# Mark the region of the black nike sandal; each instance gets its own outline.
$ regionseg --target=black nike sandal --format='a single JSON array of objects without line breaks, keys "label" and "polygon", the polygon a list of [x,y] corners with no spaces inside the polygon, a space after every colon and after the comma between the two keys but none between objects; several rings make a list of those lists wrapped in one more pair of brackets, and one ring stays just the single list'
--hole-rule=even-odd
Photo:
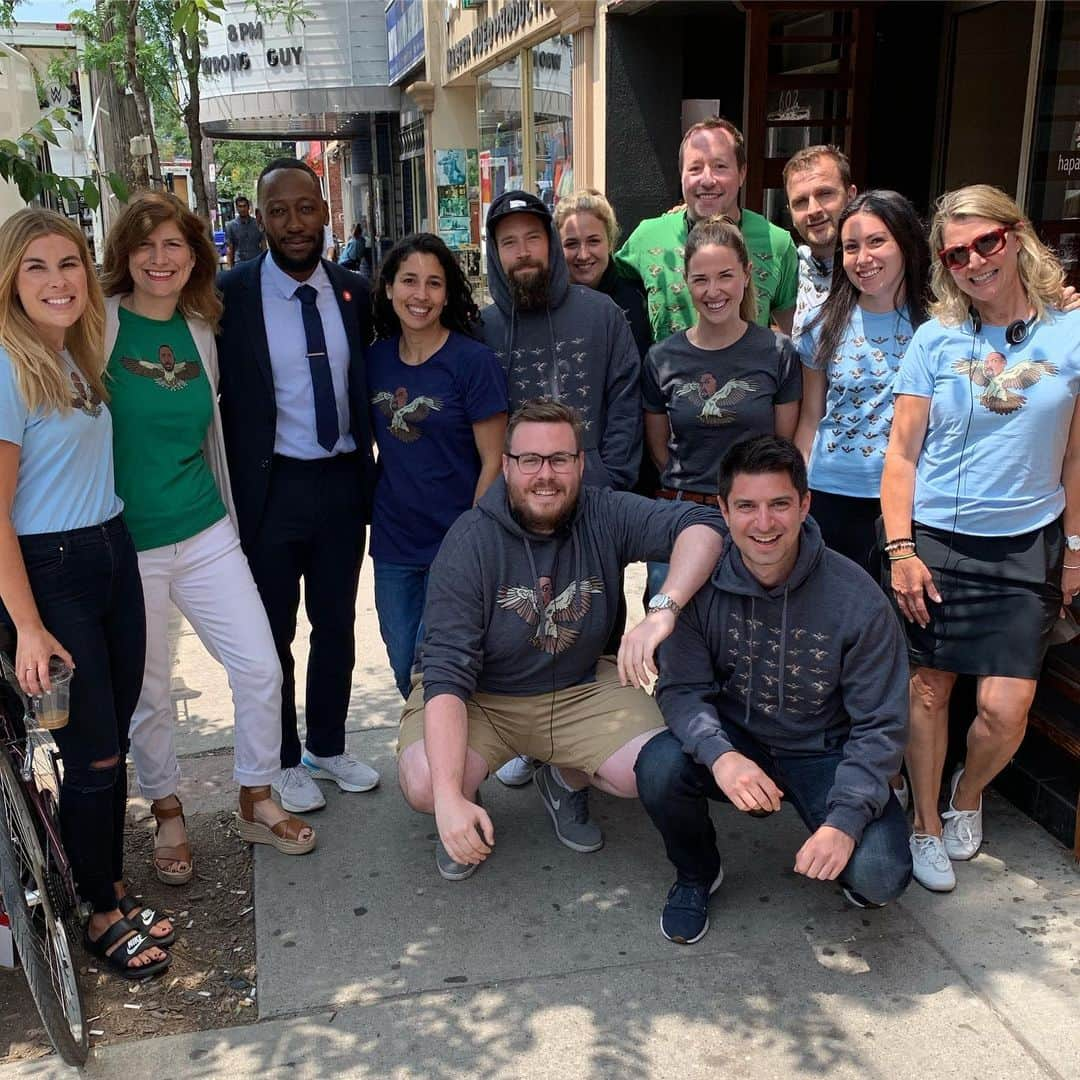
[{"label": "black nike sandal", "polygon": [[117,906],[130,923],[150,938],[154,944],[163,947],[171,946],[176,940],[175,925],[166,935],[156,936],[151,933],[151,928],[159,921],[173,921],[167,916],[159,915],[154,908],[142,904],[128,893],[117,900]]},{"label": "black nike sandal", "polygon": [[83,944],[87,952],[106,963],[113,971],[128,979],[140,980],[150,978],[166,970],[172,961],[168,954],[165,959],[134,967],[129,964],[131,960],[152,948],[161,948],[159,944],[141,931],[126,919],[122,918],[112,925],[96,940],[90,938],[88,924],[83,936]]}]

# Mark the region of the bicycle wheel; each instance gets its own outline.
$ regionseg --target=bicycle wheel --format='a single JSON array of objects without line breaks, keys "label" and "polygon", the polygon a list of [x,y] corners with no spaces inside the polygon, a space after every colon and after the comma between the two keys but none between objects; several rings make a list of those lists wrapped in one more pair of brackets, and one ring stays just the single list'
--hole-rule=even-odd
[{"label": "bicycle wheel", "polygon": [[29,987],[53,1046],[66,1064],[80,1066],[87,1059],[89,1034],[72,951],[63,920],[54,909],[47,885],[47,868],[34,820],[35,816],[6,753],[0,752],[0,888],[10,920],[12,933]]}]

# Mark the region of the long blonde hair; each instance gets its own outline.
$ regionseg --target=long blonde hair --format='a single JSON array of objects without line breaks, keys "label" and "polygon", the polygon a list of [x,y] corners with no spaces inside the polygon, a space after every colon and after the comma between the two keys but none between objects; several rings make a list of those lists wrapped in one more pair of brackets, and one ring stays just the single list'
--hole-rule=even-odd
[{"label": "long blonde hair", "polygon": [[88,384],[105,400],[109,398],[101,378],[105,367],[104,346],[104,307],[102,293],[86,240],[79,228],[68,219],[53,211],[39,208],[27,208],[17,212],[0,225],[0,343],[11,357],[19,389],[29,409],[57,410],[66,414],[72,407],[72,387],[66,370],[55,351],[42,341],[40,332],[27,314],[17,293],[17,278],[26,250],[33,241],[55,234],[72,241],[78,250],[86,276],[87,302],[83,314],[65,333],[65,347]]},{"label": "long blonde hair", "polygon": [[224,308],[216,289],[218,262],[217,251],[210,238],[207,223],[190,211],[184,203],[173,194],[164,192],[144,192],[132,198],[110,228],[105,244],[102,286],[106,296],[130,294],[135,287],[129,269],[129,255],[161,225],[167,222],[174,222],[194,254],[194,265],[176,306],[185,317],[202,318],[216,333]]},{"label": "long blonde hair", "polygon": [[931,286],[934,298],[929,307],[930,315],[947,325],[960,325],[968,316],[972,301],[956,283],[951,272],[943,265],[938,254],[944,247],[944,230],[947,223],[980,217],[1010,227],[1017,240],[1018,275],[1037,319],[1045,319],[1047,308],[1061,306],[1065,275],[1059,259],[1038,237],[1015,201],[999,188],[984,184],[976,184],[946,193],[937,201],[930,231],[931,267]]}]

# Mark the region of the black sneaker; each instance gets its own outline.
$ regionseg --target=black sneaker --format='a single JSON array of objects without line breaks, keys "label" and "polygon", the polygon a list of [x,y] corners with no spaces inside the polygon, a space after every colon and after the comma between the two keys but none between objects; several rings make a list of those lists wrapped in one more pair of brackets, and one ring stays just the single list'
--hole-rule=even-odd
[{"label": "black sneaker", "polygon": [[675,943],[686,945],[696,943],[707,933],[709,926],[707,909],[710,896],[718,889],[723,879],[722,866],[711,886],[695,885],[676,881],[669,892],[660,920],[660,927],[664,937]]},{"label": "black sneaker", "polygon": [[842,887],[843,894],[849,903],[857,908],[869,910],[876,910],[884,907],[884,904],[871,901],[846,886]]}]

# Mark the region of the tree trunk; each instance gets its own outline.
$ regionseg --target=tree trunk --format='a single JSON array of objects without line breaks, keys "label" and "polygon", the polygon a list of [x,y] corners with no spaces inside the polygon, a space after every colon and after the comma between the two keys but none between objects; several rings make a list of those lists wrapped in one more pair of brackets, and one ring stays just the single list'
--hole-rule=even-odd
[{"label": "tree trunk", "polygon": [[163,181],[157,143],[153,128],[153,120],[145,85],[137,66],[137,21],[139,0],[128,0],[125,22],[125,67],[128,84],[132,91],[139,119],[142,134],[149,136],[151,150],[149,175],[145,157],[136,158],[136,175],[141,179],[137,182],[140,187],[153,188],[155,180],[159,186]]},{"label": "tree trunk", "polygon": [[188,99],[182,110],[191,146],[191,178],[195,199],[195,212],[209,222],[211,218],[205,177],[202,133],[200,123],[200,97],[199,82],[201,58],[201,47],[198,38],[189,38],[182,29],[178,35],[180,57],[187,83]]}]

